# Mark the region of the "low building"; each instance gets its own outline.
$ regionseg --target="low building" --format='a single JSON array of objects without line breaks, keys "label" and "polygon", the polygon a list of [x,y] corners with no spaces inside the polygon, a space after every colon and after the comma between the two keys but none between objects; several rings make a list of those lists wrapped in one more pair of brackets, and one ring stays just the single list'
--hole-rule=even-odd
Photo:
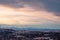
[{"label": "low building", "polygon": [[49,37],[36,37],[38,38],[34,38],[34,40],[54,40]]}]

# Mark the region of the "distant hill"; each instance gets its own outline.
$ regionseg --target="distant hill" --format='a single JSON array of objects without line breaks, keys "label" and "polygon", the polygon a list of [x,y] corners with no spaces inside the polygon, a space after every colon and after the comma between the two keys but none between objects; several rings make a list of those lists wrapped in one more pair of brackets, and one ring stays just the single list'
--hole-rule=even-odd
[{"label": "distant hill", "polygon": [[40,28],[35,28],[27,27],[23,27],[20,25],[12,25],[0,24],[0,29],[10,29],[21,30],[33,30],[34,32],[34,30],[38,31],[42,30],[40,31],[47,31],[45,30],[54,31],[60,31],[60,29],[52,29]]}]

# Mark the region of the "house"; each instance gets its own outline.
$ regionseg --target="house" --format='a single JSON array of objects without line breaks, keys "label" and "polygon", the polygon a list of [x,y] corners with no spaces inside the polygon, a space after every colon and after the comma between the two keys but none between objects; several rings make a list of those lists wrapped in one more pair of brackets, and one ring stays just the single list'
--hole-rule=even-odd
[{"label": "house", "polygon": [[54,40],[49,37],[37,37],[33,39],[36,40]]}]

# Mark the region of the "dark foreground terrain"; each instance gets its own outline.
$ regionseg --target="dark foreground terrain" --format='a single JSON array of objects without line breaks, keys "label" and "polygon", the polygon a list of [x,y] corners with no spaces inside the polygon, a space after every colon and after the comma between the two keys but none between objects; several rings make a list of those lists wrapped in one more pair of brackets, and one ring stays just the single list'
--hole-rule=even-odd
[{"label": "dark foreground terrain", "polygon": [[60,40],[60,31],[59,30],[55,31],[57,30],[45,30],[47,31],[43,30],[34,31],[28,30],[18,30],[6,29],[0,29],[0,40]]}]

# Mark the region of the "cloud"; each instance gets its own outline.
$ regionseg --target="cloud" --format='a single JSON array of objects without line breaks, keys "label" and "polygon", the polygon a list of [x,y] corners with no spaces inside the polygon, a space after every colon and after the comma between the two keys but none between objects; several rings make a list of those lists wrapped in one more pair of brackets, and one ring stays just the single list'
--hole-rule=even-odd
[{"label": "cloud", "polygon": [[[18,24],[23,25],[24,25],[28,24],[26,25],[31,24],[37,24],[39,22],[34,22],[38,20],[34,18],[36,17],[31,17],[34,15],[26,13],[23,11],[22,13],[22,9],[19,11],[17,11],[17,9],[12,8],[4,6],[0,6],[0,24],[15,24],[20,25]],[[33,22],[33,20],[34,20],[34,21]]]},{"label": "cloud", "polygon": [[37,11],[29,7],[21,8],[17,9],[6,6],[2,6],[1,4],[0,9],[0,24],[11,24],[24,25],[36,25],[40,24],[41,26],[41,24],[54,23],[60,23],[60,18],[59,20],[60,17],[56,16],[54,16],[53,12],[41,11]]},{"label": "cloud", "polygon": [[55,17],[56,16],[60,16],[60,0],[0,0],[0,5],[11,6],[9,7],[18,8],[23,8],[29,6],[27,7],[32,7],[30,8],[37,10],[35,11],[45,10],[50,12],[54,12]]},{"label": "cloud", "polygon": [[[57,4],[57,7],[56,6],[57,3],[56,3],[56,0],[55,1],[53,0],[53,1],[52,0],[49,1],[49,0],[45,1],[45,0],[19,0],[18,2],[17,0],[0,0],[0,24],[20,24],[20,25],[42,25],[42,24],[46,24],[47,25],[47,24],[53,24],[56,23],[56,24],[60,24],[60,17],[59,17],[60,15],[59,14],[60,14],[60,12],[59,11],[60,9],[58,9],[59,8]],[[57,0],[58,4],[60,3]],[[46,3],[46,2],[48,2]],[[52,2],[52,3],[51,3]],[[54,3],[54,4],[53,3]],[[55,3],[56,3],[56,4]],[[55,4],[55,5],[54,5]],[[57,9],[56,9],[57,8]]]},{"label": "cloud", "polygon": [[60,0],[24,0],[24,4],[25,3],[36,9],[37,11],[40,10],[45,10],[50,12],[54,12],[55,17],[56,16],[60,16]]},{"label": "cloud", "polygon": [[50,12],[55,12],[53,13],[57,16],[60,16],[60,0],[41,0],[41,1],[44,5],[46,10]]},{"label": "cloud", "polygon": [[41,28],[54,29],[59,29],[60,27],[60,17],[59,16],[55,16],[54,13],[55,12],[50,12],[45,10],[41,10],[37,11],[38,10],[30,6],[26,5],[24,6],[26,7],[20,8],[15,8],[3,5],[0,5],[0,24],[7,24],[11,25],[9,24],[14,25],[20,25],[18,26],[1,26],[1,28],[36,28],[40,29]]},{"label": "cloud", "polygon": [[18,1],[19,0],[0,0],[0,5],[3,5],[12,7],[19,8],[23,8],[24,7],[23,3]]}]

